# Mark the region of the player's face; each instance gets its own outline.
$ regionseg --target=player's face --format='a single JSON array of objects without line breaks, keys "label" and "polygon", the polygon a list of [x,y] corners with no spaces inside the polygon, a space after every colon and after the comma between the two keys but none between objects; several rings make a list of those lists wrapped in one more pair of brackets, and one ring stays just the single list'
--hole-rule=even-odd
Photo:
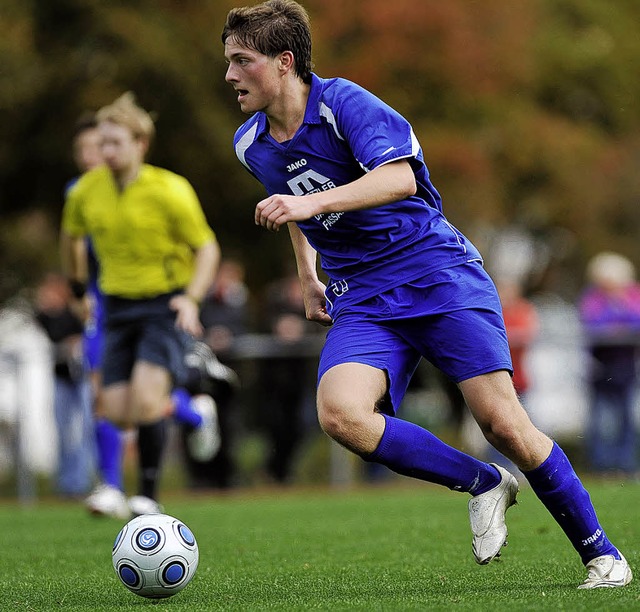
[{"label": "player's face", "polygon": [[230,83],[238,94],[237,98],[242,111],[249,114],[259,111],[268,112],[269,108],[277,101],[280,90],[281,74],[279,70],[277,58],[271,58],[237,43],[232,36],[225,41],[225,57],[228,63],[228,68],[224,79]]},{"label": "player's face", "polygon": [[76,137],[73,143],[73,154],[74,160],[78,168],[81,172],[85,172],[94,168],[102,163],[102,154],[100,144],[100,134],[98,128],[88,128],[79,133]]},{"label": "player's face", "polygon": [[99,127],[101,144],[101,151],[105,162],[116,175],[135,172],[142,163],[144,158],[145,148],[144,143],[140,138],[136,138],[129,128],[108,121],[100,123]]}]

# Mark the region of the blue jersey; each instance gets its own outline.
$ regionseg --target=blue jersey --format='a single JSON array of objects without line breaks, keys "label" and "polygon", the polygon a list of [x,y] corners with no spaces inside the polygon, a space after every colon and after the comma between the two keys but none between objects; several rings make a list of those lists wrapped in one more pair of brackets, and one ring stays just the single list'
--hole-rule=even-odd
[{"label": "blue jersey", "polygon": [[410,124],[398,113],[368,91],[343,78],[321,79],[314,73],[303,123],[291,140],[279,144],[270,135],[266,114],[258,112],[239,128],[234,139],[236,155],[243,164],[265,187],[269,194],[306,195],[350,183],[383,164],[404,159],[410,163],[415,175],[417,190],[415,196],[371,209],[321,214],[297,224],[311,245],[320,255],[322,268],[328,277],[326,296],[328,313],[334,318],[346,307],[363,301],[386,290],[420,278],[430,272],[481,258],[475,247],[443,215],[440,195],[431,183],[420,146]]},{"label": "blue jersey", "polygon": [[98,285],[99,269],[99,265],[91,240],[86,238],[87,245],[88,269],[89,276],[88,279],[87,292],[92,302],[92,306],[89,320],[85,324],[84,340],[85,344],[85,357],[87,364],[89,370],[93,371],[101,368],[102,357],[105,331],[105,297]]}]

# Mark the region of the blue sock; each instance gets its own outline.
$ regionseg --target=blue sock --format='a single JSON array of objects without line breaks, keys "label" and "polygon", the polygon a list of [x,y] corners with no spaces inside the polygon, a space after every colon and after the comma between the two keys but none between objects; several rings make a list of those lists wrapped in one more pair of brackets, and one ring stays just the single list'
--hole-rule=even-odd
[{"label": "blue sock", "polygon": [[492,466],[476,459],[446,444],[428,431],[410,422],[383,414],[386,421],[385,431],[377,449],[364,460],[381,463],[397,473],[445,486],[452,490],[468,492],[474,495],[484,493],[499,484],[501,477],[498,471]]},{"label": "blue sock", "polygon": [[171,395],[174,405],[174,419],[180,423],[188,425],[194,428],[199,427],[203,422],[201,415],[192,408],[191,403],[191,395],[183,388],[176,388]]},{"label": "blue sock", "polygon": [[98,459],[98,467],[101,480],[106,484],[116,487],[121,490],[123,489],[122,482],[122,441],[120,429],[109,421],[102,419],[97,419],[95,425],[95,430]]},{"label": "blue sock", "polygon": [[619,553],[608,539],[599,523],[589,495],[576,474],[567,457],[560,447],[555,443],[549,456],[538,468],[524,473],[533,490],[565,533],[585,564],[598,556],[613,554],[619,559]]}]

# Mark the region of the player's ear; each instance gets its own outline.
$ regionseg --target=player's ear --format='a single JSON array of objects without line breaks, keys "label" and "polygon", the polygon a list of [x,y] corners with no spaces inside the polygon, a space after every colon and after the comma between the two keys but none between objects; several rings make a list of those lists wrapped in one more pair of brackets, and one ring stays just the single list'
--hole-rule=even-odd
[{"label": "player's ear", "polygon": [[286,72],[294,69],[295,65],[295,59],[293,53],[290,51],[285,51],[280,54],[279,59],[279,68],[283,71],[281,72]]},{"label": "player's ear", "polygon": [[147,155],[150,145],[150,140],[147,136],[141,135],[136,138],[143,158]]}]

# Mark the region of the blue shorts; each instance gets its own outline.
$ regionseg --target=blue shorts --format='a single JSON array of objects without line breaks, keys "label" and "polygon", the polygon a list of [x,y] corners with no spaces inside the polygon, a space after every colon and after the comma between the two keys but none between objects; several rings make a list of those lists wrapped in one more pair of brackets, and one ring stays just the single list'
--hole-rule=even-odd
[{"label": "blue shorts", "polygon": [[157,296],[150,299],[130,300],[107,295],[105,304],[106,316],[106,333],[102,369],[103,385],[108,385],[129,380],[135,363],[139,361],[145,361],[161,366],[170,372],[174,381],[184,376],[184,354],[190,338],[187,334],[175,327],[176,313],[169,308],[169,302],[174,293]]},{"label": "blue shorts", "polygon": [[421,358],[426,359],[457,383],[479,375],[499,370],[506,370],[512,373],[512,363],[499,298],[494,283],[479,262],[470,262],[428,274],[422,278],[393,289],[351,307],[340,315],[329,330],[320,358],[318,383],[327,370],[339,364],[353,362],[365,364],[386,371],[389,383],[389,392],[382,409],[390,414],[395,413],[403,399],[410,380]]}]

